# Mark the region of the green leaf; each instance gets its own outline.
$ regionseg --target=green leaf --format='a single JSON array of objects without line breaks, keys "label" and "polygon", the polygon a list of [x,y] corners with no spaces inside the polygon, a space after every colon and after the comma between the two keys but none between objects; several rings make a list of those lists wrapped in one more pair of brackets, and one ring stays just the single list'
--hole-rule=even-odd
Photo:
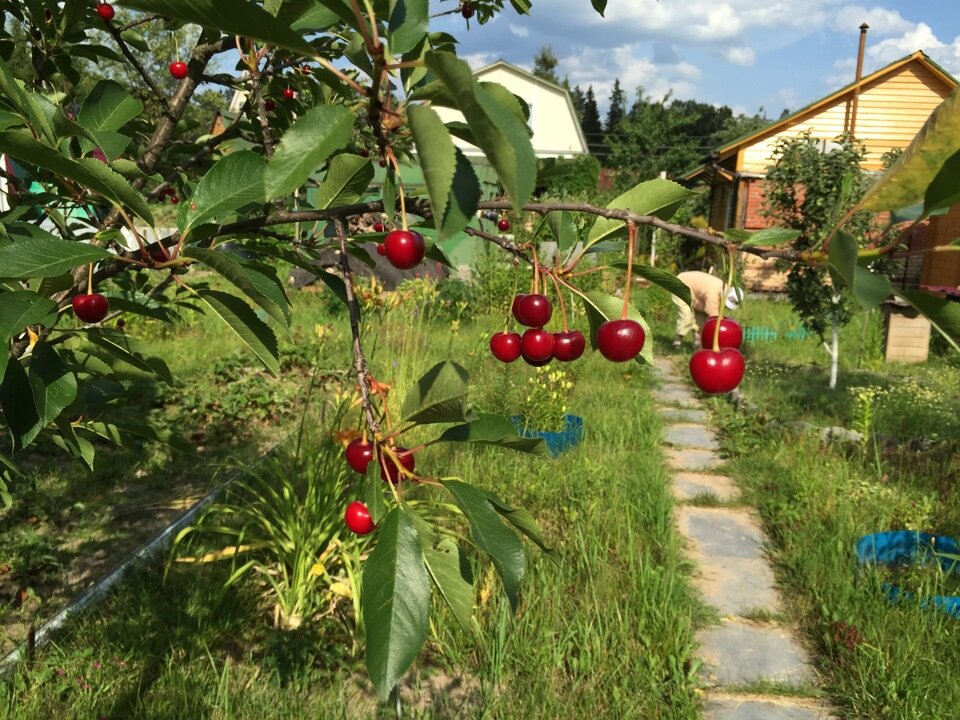
[{"label": "green leaf", "polygon": [[908,303],[930,321],[932,325],[956,350],[960,352],[960,304],[947,297],[940,297],[916,290],[904,290],[896,292],[897,297]]},{"label": "green leaf", "polygon": [[[144,103],[131,97],[123,86],[113,80],[100,80],[85,98],[77,116],[77,123],[96,136],[100,145],[116,145],[116,131],[141,114]],[[120,135],[124,140],[124,144],[129,143],[129,138]],[[109,157],[114,155],[104,149]],[[86,146],[84,150],[89,151],[90,147]]]},{"label": "green leaf", "polygon": [[505,526],[484,492],[463,482],[454,480],[447,480],[442,483],[452,494],[456,503],[469,521],[472,539],[478,548],[490,556],[505,588],[504,589],[513,609],[517,608],[519,586],[526,571],[526,560],[521,542],[516,534]]},{"label": "green leaf", "polygon": [[178,217],[178,228],[182,234],[201,224],[209,222],[223,224],[233,212],[245,205],[264,202],[264,179],[266,164],[263,157],[251,151],[238,150],[226,155],[214,164],[198,184],[185,212]]},{"label": "green leaf", "polygon": [[28,325],[40,325],[51,328],[57,321],[57,304],[50,299],[29,291],[0,292],[0,341],[3,347],[0,351],[0,381],[2,381],[9,358],[7,347],[7,340],[23,332]]},{"label": "green leaf", "polygon": [[24,119],[20,116],[14,113],[4,110],[0,110],[0,130],[5,130],[10,128],[19,126],[24,124]]},{"label": "green leaf", "polygon": [[471,128],[477,146],[482,150],[496,171],[500,181],[518,213],[532,194],[536,181],[536,160],[527,126],[510,108],[503,105],[488,91],[477,83],[468,65],[453,54],[441,52],[427,52],[426,64],[444,84],[454,102]]},{"label": "green leaf", "polygon": [[129,337],[123,333],[103,328],[91,328],[85,329],[84,333],[90,342],[110,355],[140,370],[158,376],[169,386],[173,386],[173,379],[169,369],[163,359],[155,357],[146,357],[134,348]]},{"label": "green leaf", "polygon": [[52,126],[49,120],[43,112],[39,104],[32,94],[25,90],[12,74],[9,67],[4,60],[0,58],[0,91],[7,99],[27,120],[33,128],[37,131],[52,145],[56,143],[56,137]]},{"label": "green leaf", "polygon": [[390,51],[394,56],[399,56],[415,48],[426,35],[429,22],[429,5],[428,0],[390,0],[389,31],[389,43]]},{"label": "green leaf", "polygon": [[544,218],[551,232],[557,243],[558,251],[563,252],[571,248],[577,243],[579,239],[576,226],[573,221],[572,214],[567,211],[554,211],[547,214]]},{"label": "green leaf", "polygon": [[427,636],[430,605],[430,580],[414,523],[403,508],[397,507],[390,512],[378,530],[376,546],[365,563],[362,580],[362,611],[366,634],[366,667],[380,700],[385,700],[416,658]]},{"label": "green leaf", "polygon": [[[658,178],[642,182],[616,198],[606,206],[610,209],[625,209],[639,215],[653,215],[664,220],[669,220],[683,202],[696,194],[694,192],[672,181]],[[617,234],[625,233],[625,222],[618,220],[598,217],[589,231],[587,248],[596,243]]]},{"label": "green leaf", "polygon": [[[651,266],[634,263],[633,268],[634,274],[644,278],[666,290],[681,299],[687,304],[691,304],[691,295],[689,287],[668,271]],[[624,270],[628,267],[626,262],[611,263],[611,267]]]},{"label": "green leaf", "polygon": [[[427,188],[434,217],[440,219],[445,215],[456,169],[456,150],[449,133],[442,120],[432,108],[422,105],[411,105],[408,109],[408,120]],[[441,223],[437,222],[438,229],[441,233],[441,240],[444,236]]]},{"label": "green leaf", "polygon": [[284,295],[279,302],[277,298],[269,296],[261,290],[263,280],[270,284],[270,280],[258,272],[247,267],[227,252],[197,247],[185,247],[182,252],[182,256],[196,260],[211,268],[235,286],[256,304],[286,329],[288,321],[289,303]]},{"label": "green leaf", "polygon": [[279,351],[276,336],[268,325],[257,317],[253,310],[245,302],[234,296],[219,291],[203,289],[197,291],[198,296],[234,331],[253,352],[272,375],[279,376]]},{"label": "green leaf", "polygon": [[513,423],[503,415],[482,413],[473,421],[448,428],[438,437],[437,442],[465,442],[492,445],[538,455],[543,457],[547,455],[545,443],[539,438],[524,438],[519,436]]},{"label": "green leaf", "polygon": [[34,403],[32,390],[27,373],[18,360],[13,360],[8,366],[0,387],[0,407],[4,414],[8,428],[13,437],[13,449],[18,450],[32,443],[41,430],[42,423]]},{"label": "green leaf", "polygon": [[54,349],[45,343],[39,343],[34,347],[28,374],[34,400],[34,405],[42,427],[56,419],[77,397],[78,384],[75,374],[66,367]]},{"label": "green leaf", "polygon": [[436,547],[430,546],[423,548],[423,555],[426,567],[441,596],[450,608],[463,630],[469,631],[473,607],[474,593],[472,571],[467,557],[462,548],[450,538],[442,538]]},{"label": "green leaf", "polygon": [[873,273],[857,264],[858,249],[853,236],[844,231],[837,231],[829,244],[828,255],[831,267],[864,308],[869,309],[876,307],[891,295],[891,286],[888,278]]},{"label": "green leaf", "polygon": [[469,419],[466,397],[468,390],[468,373],[462,366],[450,361],[445,361],[436,364],[416,382],[407,394],[402,407],[402,421],[420,424],[462,422]]},{"label": "green leaf", "polygon": [[76,160],[63,156],[55,150],[36,141],[28,133],[21,131],[0,131],[0,151],[8,154],[28,164],[35,165],[61,176],[75,180],[80,184],[100,194],[115,205],[126,205],[137,215],[153,225],[153,217],[144,197],[138,192],[121,176],[100,161],[88,158]]},{"label": "green leaf", "polygon": [[601,16],[604,16],[605,8],[606,10],[607,0],[591,0],[592,6]]},{"label": "green leaf", "polygon": [[946,209],[960,202],[960,150],[947,159],[927,188],[924,197],[923,216],[928,216],[938,211]]},{"label": "green leaf", "polygon": [[224,33],[254,39],[270,45],[282,47],[312,58],[317,52],[300,34],[291,30],[289,26],[271,15],[254,2],[247,0],[191,0],[187,2],[180,0],[123,0],[122,5],[209,28],[215,28]]},{"label": "green leaf", "polygon": [[485,493],[496,511],[512,525],[519,530],[546,553],[552,559],[556,560],[557,555],[556,551],[548,546],[543,536],[542,531],[531,513],[525,509],[512,507],[503,502],[499,497],[489,491]]},{"label": "green leaf", "polygon": [[325,179],[316,190],[315,208],[321,210],[348,205],[358,201],[364,194],[374,177],[375,173],[371,161],[354,154],[340,154],[331,159]]},{"label": "green leaf", "polygon": [[55,444],[75,458],[83,462],[90,471],[94,470],[95,448],[91,442],[77,433],[75,427],[68,422],[62,421],[56,424],[61,434],[52,433],[51,438]]},{"label": "green leaf", "polygon": [[56,277],[73,268],[112,257],[106,250],[84,243],[69,241],[51,237],[50,239],[25,239],[0,247],[0,277],[20,279]]},{"label": "green leaf", "polygon": [[340,105],[319,105],[312,108],[292,125],[282,138],[267,166],[265,179],[266,197],[268,201],[293,192],[304,184],[313,172],[333,153],[346,145],[352,136],[354,117],[347,107]]},{"label": "green leaf", "polygon": [[753,233],[749,233],[747,238],[742,241],[742,246],[768,246],[773,247],[789,243],[795,240],[800,236],[801,232],[797,230],[782,228],[767,228]]},{"label": "green leaf", "polygon": [[[590,325],[590,339],[593,350],[597,348],[596,339],[598,330],[601,324],[608,320],[620,318],[623,305],[623,299],[605,293],[595,292],[580,293],[584,303]],[[653,364],[653,343],[650,328],[643,316],[632,305],[628,307],[627,318],[638,322],[643,328],[645,335],[645,342],[636,362],[644,361],[649,364]]]}]

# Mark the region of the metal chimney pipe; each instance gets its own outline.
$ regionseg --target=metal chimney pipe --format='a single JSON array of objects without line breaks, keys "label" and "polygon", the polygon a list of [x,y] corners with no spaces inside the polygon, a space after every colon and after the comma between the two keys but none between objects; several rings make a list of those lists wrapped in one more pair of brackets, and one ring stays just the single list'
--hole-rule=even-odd
[{"label": "metal chimney pipe", "polygon": [[866,39],[866,35],[869,28],[868,24],[864,22],[860,27],[859,44],[855,78],[855,85],[850,116],[848,132],[851,136],[855,136],[856,119],[858,107],[858,99],[860,92],[859,82],[862,78],[862,73]]}]

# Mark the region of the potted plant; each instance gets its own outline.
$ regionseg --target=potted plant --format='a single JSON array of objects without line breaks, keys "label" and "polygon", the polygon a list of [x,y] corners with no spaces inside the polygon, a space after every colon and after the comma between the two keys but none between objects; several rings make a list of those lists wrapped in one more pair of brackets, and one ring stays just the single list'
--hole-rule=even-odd
[{"label": "potted plant", "polygon": [[574,378],[569,371],[559,367],[545,367],[537,367],[534,374],[529,379],[520,414],[511,417],[519,434],[524,437],[543,439],[550,455],[554,457],[575,446],[581,441],[583,433],[583,418],[568,412],[568,398],[574,386]]}]

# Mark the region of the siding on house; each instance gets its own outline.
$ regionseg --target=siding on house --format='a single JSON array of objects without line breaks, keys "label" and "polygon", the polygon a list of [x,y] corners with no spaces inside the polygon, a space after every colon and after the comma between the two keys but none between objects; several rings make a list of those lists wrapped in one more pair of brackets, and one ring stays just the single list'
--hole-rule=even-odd
[{"label": "siding on house", "polygon": [[[878,78],[861,89],[855,123],[855,135],[865,143],[867,152],[863,166],[866,171],[878,171],[883,168],[882,155],[889,150],[906,148],[934,109],[950,94],[951,90],[924,65],[918,62],[912,62],[887,75]],[[772,163],[773,152],[779,140],[793,138],[809,131],[812,137],[827,142],[833,141],[844,133],[851,99],[847,96],[809,116],[801,115],[788,127],[743,148],[741,170],[765,173]]]}]

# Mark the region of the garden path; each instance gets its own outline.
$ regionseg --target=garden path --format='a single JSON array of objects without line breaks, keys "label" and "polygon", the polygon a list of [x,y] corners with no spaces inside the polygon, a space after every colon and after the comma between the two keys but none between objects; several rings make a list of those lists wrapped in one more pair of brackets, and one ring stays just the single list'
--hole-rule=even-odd
[{"label": "garden path", "polygon": [[677,525],[686,542],[688,555],[696,566],[694,581],[705,602],[716,610],[721,620],[697,633],[701,663],[701,682],[705,693],[704,720],[831,720],[827,707],[816,699],[817,680],[804,650],[795,640],[793,631],[780,620],[781,603],[773,573],[764,553],[765,537],[751,509],[742,505],[735,480],[718,472],[723,463],[707,414],[685,381],[681,380],[670,358],[660,358],[655,365],[662,385],[654,394],[665,428],[665,457],[672,476],[672,490],[678,502]]}]

